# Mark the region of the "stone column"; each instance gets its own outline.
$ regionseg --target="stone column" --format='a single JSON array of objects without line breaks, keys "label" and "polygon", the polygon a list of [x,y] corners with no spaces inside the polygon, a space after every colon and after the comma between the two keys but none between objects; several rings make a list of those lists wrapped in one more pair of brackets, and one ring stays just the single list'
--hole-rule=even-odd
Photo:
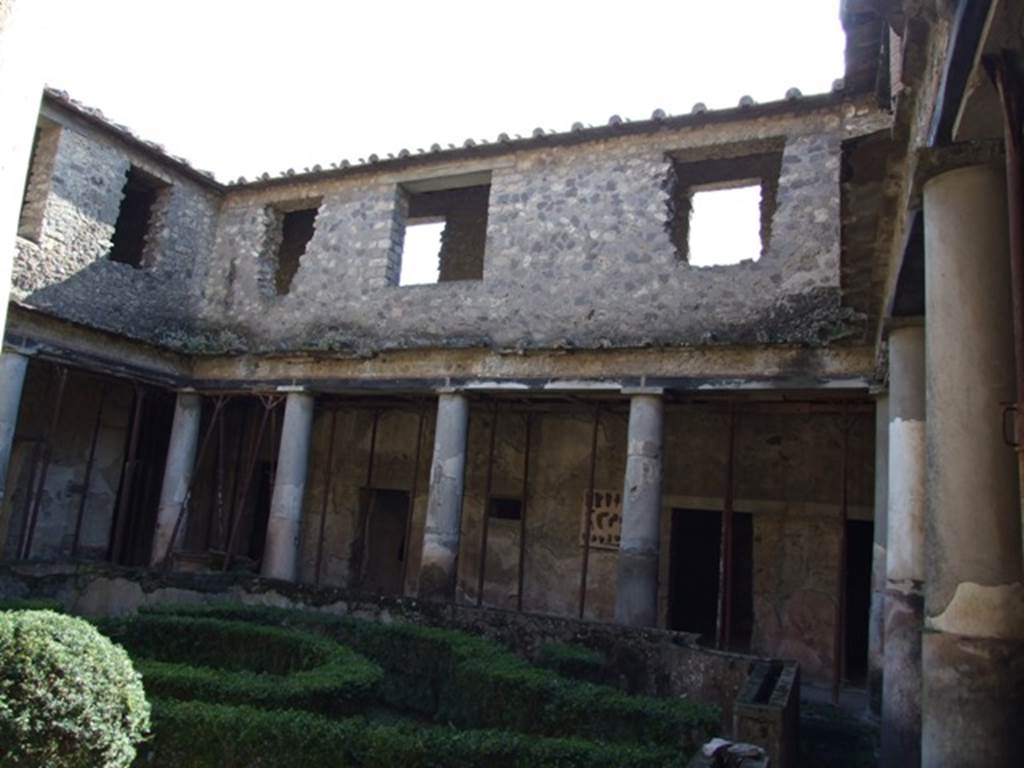
[{"label": "stone column", "polygon": [[[197,450],[202,409],[202,397],[194,392],[178,392],[167,454],[151,554],[151,565],[162,563],[176,545],[180,544],[184,537],[187,522],[184,518],[178,523],[179,518],[191,484]],[[172,543],[176,525],[178,529],[176,541]]]},{"label": "stone column", "polygon": [[418,593],[422,599],[453,600],[456,586],[456,564],[459,547],[461,514],[466,457],[469,405],[465,396],[459,392],[444,391],[439,396],[428,502],[425,525]]},{"label": "stone column", "polygon": [[6,481],[21,400],[21,396],[29,358],[21,354],[13,352],[3,352],[0,356],[0,510],[5,497]]},{"label": "stone column", "polygon": [[624,394],[631,394],[627,456],[623,497],[623,515],[619,550],[615,617],[616,623],[633,626],[656,626],[658,619],[658,572],[661,501],[663,425],[663,403],[661,390],[623,390]]},{"label": "stone column", "polygon": [[293,392],[288,394],[283,422],[275,477],[261,570],[263,577],[292,581],[298,581],[301,523],[314,409],[314,397],[307,393]]},{"label": "stone column", "polygon": [[1020,720],[1024,707],[1024,591],[1022,584],[1021,526],[1016,455],[1002,440],[1002,404],[1015,399],[1006,201],[1003,172],[991,166],[974,166],[946,172],[931,179],[924,187],[927,350],[927,510],[925,532],[925,629],[923,644],[922,764],[928,766],[1019,765],[1024,749],[1024,732]]},{"label": "stone column", "polygon": [[881,727],[881,766],[920,765],[921,667],[921,638],[923,618],[924,530],[926,492],[925,415],[925,337],[923,325],[893,328],[889,336],[889,485],[884,634],[884,680]]},{"label": "stone column", "polygon": [[868,687],[870,710],[878,715],[881,711],[884,652],[884,619],[886,567],[888,487],[889,437],[889,397],[887,391],[875,395],[875,423],[874,502],[872,570],[872,587],[869,620]]}]

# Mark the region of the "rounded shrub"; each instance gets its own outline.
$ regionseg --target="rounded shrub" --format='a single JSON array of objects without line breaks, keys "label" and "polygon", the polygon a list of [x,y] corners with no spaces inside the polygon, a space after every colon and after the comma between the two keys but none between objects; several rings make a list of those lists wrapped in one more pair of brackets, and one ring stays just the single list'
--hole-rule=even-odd
[{"label": "rounded shrub", "polygon": [[130,765],[136,754],[135,746],[149,730],[150,711],[140,678],[126,653],[83,620],[49,611],[2,611],[0,619],[0,766],[24,768],[119,768]]}]

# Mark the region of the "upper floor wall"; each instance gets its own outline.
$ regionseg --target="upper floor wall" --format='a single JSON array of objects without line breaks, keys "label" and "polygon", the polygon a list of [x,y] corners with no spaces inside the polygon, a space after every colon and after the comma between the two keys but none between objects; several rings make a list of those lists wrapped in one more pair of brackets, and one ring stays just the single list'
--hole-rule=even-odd
[{"label": "upper floor wall", "polygon": [[[326,350],[367,354],[378,350],[462,346],[507,350],[719,344],[823,344],[861,335],[861,318],[842,302],[840,279],[840,185],[843,141],[877,130],[884,120],[868,100],[847,100],[835,94],[719,112],[625,124],[395,159],[349,168],[224,187],[169,159],[92,124],[51,97],[44,107],[15,265],[14,296],[18,302],[78,322],[193,352]],[[689,216],[694,192],[746,184],[760,186],[760,245],[733,266],[698,267],[688,261]],[[428,285],[399,285],[406,231],[420,221],[446,221],[440,282]],[[139,200],[150,209],[145,231],[125,234],[122,217]],[[141,241],[136,264],[122,263],[116,240]]]}]

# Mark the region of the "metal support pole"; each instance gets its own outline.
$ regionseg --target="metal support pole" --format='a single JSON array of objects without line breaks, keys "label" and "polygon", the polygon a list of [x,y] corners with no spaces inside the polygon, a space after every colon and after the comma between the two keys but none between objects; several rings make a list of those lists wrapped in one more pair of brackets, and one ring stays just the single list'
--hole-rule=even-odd
[{"label": "metal support pole", "polygon": [[137,461],[141,420],[146,395],[146,391],[137,385],[134,392],[133,416],[131,429],[122,470],[117,513],[108,555],[109,560],[116,562],[123,558],[124,540],[126,533],[131,504],[132,493],[138,461]]},{"label": "metal support pole", "polygon": [[839,543],[839,570],[836,601],[832,693],[833,704],[838,704],[840,690],[844,669],[846,606],[846,526],[848,514],[849,437],[850,433],[850,415],[845,404],[842,417],[843,425],[843,441],[841,467],[841,497]]},{"label": "metal support pole", "polygon": [[595,484],[597,444],[600,419],[600,405],[596,405],[594,410],[592,436],[590,452],[590,466],[586,500],[587,504],[586,516],[584,524],[584,543],[579,592],[579,606],[578,615],[581,620],[584,616],[589,563],[591,523],[593,517]]},{"label": "metal support pole", "polygon": [[518,572],[517,609],[520,613],[523,609],[525,574],[525,559],[527,535],[527,522],[530,456],[532,415],[529,411],[525,415],[525,430],[523,476],[521,499],[520,530],[518,560]]},{"label": "metal support pole", "polygon": [[488,454],[484,497],[483,502],[483,514],[478,573],[477,598],[476,603],[479,608],[482,604],[485,579],[487,547],[487,542],[489,530],[490,510],[490,500],[493,478],[493,466],[498,420],[498,404],[496,400],[493,404]]},{"label": "metal support pole", "polygon": [[240,485],[237,513],[234,517],[230,531],[227,549],[225,553],[222,571],[227,571],[233,559],[237,540],[237,532],[257,459],[271,411],[280,402],[280,398],[268,397],[260,399],[264,409],[251,452],[248,458],[243,481]]},{"label": "metal support pole", "polygon": [[734,503],[734,473],[737,418],[735,403],[730,404],[725,487],[723,497],[723,507],[720,546],[719,569],[719,596],[716,627],[716,647],[727,648],[731,639],[732,600],[733,590],[733,561],[734,547],[733,543]]},{"label": "metal support pole", "polygon": [[321,575],[322,556],[324,543],[326,516],[328,508],[328,502],[331,489],[331,475],[333,468],[333,462],[337,414],[337,410],[333,409],[331,413],[327,459],[324,469],[324,480],[323,485],[316,555],[314,578],[314,585],[319,586]]},{"label": "metal support pole", "polygon": [[415,509],[415,502],[418,489],[418,477],[425,417],[425,405],[419,410],[416,444],[414,455],[413,473],[404,536],[404,555],[402,560],[401,579],[402,594],[405,593],[408,571],[408,563],[410,558],[411,546],[412,521]]},{"label": "metal support pole", "polygon": [[25,522],[24,534],[22,548],[20,555],[20,559],[28,559],[30,555],[41,502],[52,454],[52,440],[58,425],[63,399],[67,377],[67,370],[62,366],[56,366],[54,370],[56,391],[55,402],[43,441],[42,452],[42,465],[32,498],[32,503],[29,515]]},{"label": "metal support pole", "polygon": [[101,388],[99,403],[90,440],[90,445],[84,475],[80,500],[73,537],[71,552],[72,558],[76,558],[78,554],[81,532],[90,485],[99,433],[101,428],[104,405],[109,391],[109,387],[105,382]]}]

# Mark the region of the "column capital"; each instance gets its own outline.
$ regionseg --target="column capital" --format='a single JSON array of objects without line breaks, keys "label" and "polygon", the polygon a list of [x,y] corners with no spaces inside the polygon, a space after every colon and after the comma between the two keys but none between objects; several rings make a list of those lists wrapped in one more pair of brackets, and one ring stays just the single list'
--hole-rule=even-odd
[{"label": "column capital", "polygon": [[627,386],[623,386],[621,389],[621,394],[625,396],[636,396],[640,395],[653,396],[663,396],[665,392],[664,387]]},{"label": "column capital", "polygon": [[984,165],[1003,167],[1004,159],[1002,139],[994,139],[962,142],[944,146],[923,148],[917,152],[917,164],[914,171],[910,201],[910,209],[921,208],[924,188],[932,180],[949,172]]},{"label": "column capital", "polygon": [[307,386],[303,385],[291,384],[293,385],[279,385],[275,387],[275,392],[283,394],[313,394]]}]

